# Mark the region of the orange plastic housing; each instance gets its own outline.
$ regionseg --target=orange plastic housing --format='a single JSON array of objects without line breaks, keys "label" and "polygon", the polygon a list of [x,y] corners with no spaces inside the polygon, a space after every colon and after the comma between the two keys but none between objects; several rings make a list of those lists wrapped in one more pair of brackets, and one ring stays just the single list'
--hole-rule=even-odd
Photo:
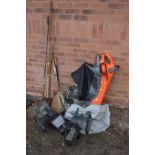
[{"label": "orange plastic housing", "polygon": [[[108,88],[110,83],[113,76],[113,72],[108,72],[108,68],[112,68],[116,66],[115,65],[114,61],[111,56],[111,55],[107,53],[103,53],[102,57],[101,55],[100,63],[100,67],[102,76],[101,77],[101,83],[100,88],[98,94],[95,99],[94,99],[90,102],[93,104],[101,105],[103,102],[103,100],[105,96],[107,89]],[[110,61],[107,61],[108,60]]]}]

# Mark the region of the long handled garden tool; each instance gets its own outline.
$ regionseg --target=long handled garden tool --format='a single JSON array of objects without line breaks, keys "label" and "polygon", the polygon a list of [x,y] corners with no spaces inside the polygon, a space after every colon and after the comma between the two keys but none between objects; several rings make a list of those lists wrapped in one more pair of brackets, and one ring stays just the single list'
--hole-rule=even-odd
[{"label": "long handled garden tool", "polygon": [[53,64],[51,59],[51,55],[54,45],[54,38],[52,41],[52,48],[50,51],[49,42],[49,36],[50,38],[49,34],[51,33],[50,24],[51,23],[50,20],[49,15],[47,18],[47,37],[46,52],[45,64],[44,73],[44,88],[43,97],[44,99],[48,99],[51,98],[51,76],[52,66]]},{"label": "long handled garden tool", "polygon": [[51,31],[51,24],[52,22],[50,17],[48,15],[47,20],[47,39],[46,56],[46,60],[44,72],[45,83],[44,86],[44,93],[43,95],[44,99],[50,99],[51,97],[51,81],[52,71],[53,71],[57,81],[58,87],[58,91],[54,96],[52,100],[51,107],[54,112],[62,112],[64,109],[64,102],[65,102],[63,93],[62,92],[60,87],[60,83],[58,69],[58,65],[55,57],[53,51],[54,49],[55,37],[53,34],[52,45],[51,49],[50,51],[49,43]]}]

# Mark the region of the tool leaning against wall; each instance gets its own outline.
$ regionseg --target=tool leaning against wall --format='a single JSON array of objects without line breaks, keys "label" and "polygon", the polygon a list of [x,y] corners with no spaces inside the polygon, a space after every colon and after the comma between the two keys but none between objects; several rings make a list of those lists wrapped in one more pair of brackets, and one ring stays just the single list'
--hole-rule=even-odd
[{"label": "tool leaning against wall", "polygon": [[[50,58],[52,57],[50,56],[51,54],[49,42],[49,36],[50,38],[49,34],[51,33],[50,30],[51,32],[50,25],[50,19],[48,15],[47,19],[46,24],[47,22],[47,36],[46,51],[45,65],[44,70],[44,88],[43,95],[43,99],[47,99],[51,98],[51,73],[52,63]],[[54,44],[53,43],[54,40],[52,40],[52,48]]]},{"label": "tool leaning against wall", "polygon": [[[60,87],[60,82],[59,78],[58,67],[57,60],[53,51],[54,51],[55,36],[54,31],[54,26],[52,18],[52,14],[51,13],[48,17],[47,15],[47,36],[46,53],[45,61],[44,76],[44,84],[43,99],[50,102],[52,110],[55,112],[61,112],[64,108],[64,99],[63,94]],[[52,74],[53,72],[56,79],[58,87],[58,91],[57,92],[53,97],[53,99],[51,99],[52,97],[51,84]],[[51,4],[51,10],[52,8],[52,2]],[[49,41],[53,40],[52,41],[52,42]],[[53,27],[53,32],[52,30]],[[50,45],[51,42],[51,47]]]}]

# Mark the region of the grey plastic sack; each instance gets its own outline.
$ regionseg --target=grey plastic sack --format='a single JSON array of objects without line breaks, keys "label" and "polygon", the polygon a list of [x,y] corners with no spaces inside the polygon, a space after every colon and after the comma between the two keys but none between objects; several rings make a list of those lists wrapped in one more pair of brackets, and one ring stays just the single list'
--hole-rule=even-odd
[{"label": "grey plastic sack", "polygon": [[[79,116],[81,114],[85,115],[86,113],[86,112],[90,111],[91,112],[92,122],[90,127],[89,134],[102,132],[106,130],[109,127],[110,123],[110,115],[109,106],[108,104],[100,105],[92,105],[94,104],[87,106],[89,107],[84,108],[76,104],[73,104],[66,110],[65,117],[67,120],[71,120],[75,113],[76,113],[77,109],[79,109],[78,112]],[[85,132],[86,122],[81,120],[81,121],[80,125],[82,129],[81,130],[80,132],[83,134],[85,134]]]}]

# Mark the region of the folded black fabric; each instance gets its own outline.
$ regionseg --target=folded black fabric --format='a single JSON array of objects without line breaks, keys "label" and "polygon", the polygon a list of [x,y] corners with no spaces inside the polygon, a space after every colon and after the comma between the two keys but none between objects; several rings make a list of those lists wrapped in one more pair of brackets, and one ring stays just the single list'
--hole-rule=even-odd
[{"label": "folded black fabric", "polygon": [[100,85],[100,75],[97,75],[94,69],[95,67],[96,66],[85,62],[86,63],[82,64],[80,68],[75,71],[71,73],[71,75],[76,84],[78,85],[79,91],[80,100],[85,100],[90,101],[98,94],[98,90]]}]

